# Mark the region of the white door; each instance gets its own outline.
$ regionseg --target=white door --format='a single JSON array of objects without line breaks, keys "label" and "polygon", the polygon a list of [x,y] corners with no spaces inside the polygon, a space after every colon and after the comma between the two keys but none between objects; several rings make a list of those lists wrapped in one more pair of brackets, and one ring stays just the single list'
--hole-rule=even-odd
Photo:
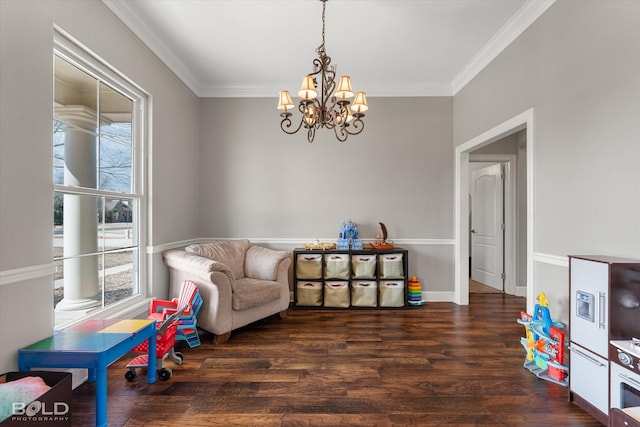
[{"label": "white door", "polygon": [[503,279],[504,221],[503,176],[501,164],[497,164],[472,171],[470,187],[471,197],[471,278],[474,280],[499,290],[503,290]]}]

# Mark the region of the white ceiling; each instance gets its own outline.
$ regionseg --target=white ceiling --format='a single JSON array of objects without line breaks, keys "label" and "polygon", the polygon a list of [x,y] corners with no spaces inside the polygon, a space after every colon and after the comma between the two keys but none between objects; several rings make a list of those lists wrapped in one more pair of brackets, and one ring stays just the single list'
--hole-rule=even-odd
[{"label": "white ceiling", "polygon": [[[355,91],[365,91],[368,96],[424,96],[453,95],[546,10],[556,0],[331,0],[326,3],[326,51],[337,68],[337,75],[350,74]],[[276,97],[279,90],[287,89],[296,94],[303,75],[311,72],[316,49],[322,41],[322,2],[315,0],[102,0],[200,97]]]}]

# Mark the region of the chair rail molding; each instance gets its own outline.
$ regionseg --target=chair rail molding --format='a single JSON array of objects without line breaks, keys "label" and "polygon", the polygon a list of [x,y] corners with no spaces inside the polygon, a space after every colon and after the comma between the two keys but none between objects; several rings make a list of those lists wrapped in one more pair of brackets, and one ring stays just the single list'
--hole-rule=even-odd
[{"label": "chair rail molding", "polygon": [[48,276],[52,276],[55,272],[55,263],[49,263],[9,270],[0,271],[0,286],[3,286],[25,281],[36,279]]},{"label": "chair rail molding", "polygon": [[[304,244],[317,240],[324,242],[334,242],[336,238],[307,238],[303,239],[297,238],[256,238],[243,237],[239,238],[199,238],[173,242],[157,245],[147,246],[147,254],[156,254],[168,250],[180,248],[188,246],[192,244],[196,244],[226,240],[239,240],[246,239],[256,244],[262,244],[278,246],[288,246],[292,248],[303,247]],[[391,239],[395,245],[400,247],[404,246],[439,246],[443,245],[452,246],[455,244],[455,239],[435,239],[425,238],[423,239]],[[376,241],[373,239],[361,239],[363,243],[370,243]]]},{"label": "chair rail molding", "polygon": [[562,267],[567,267],[567,269],[569,265],[568,256],[561,256],[543,253],[535,252],[533,256],[534,261],[537,262],[554,265]]}]

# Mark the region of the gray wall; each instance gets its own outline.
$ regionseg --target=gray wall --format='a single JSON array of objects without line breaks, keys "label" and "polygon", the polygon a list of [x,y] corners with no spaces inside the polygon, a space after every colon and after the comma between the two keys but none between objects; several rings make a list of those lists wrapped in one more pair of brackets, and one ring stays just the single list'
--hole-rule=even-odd
[{"label": "gray wall", "polygon": [[452,202],[452,97],[435,97],[431,98],[371,98],[364,133],[342,143],[338,142],[331,131],[319,130],[313,143],[308,143],[304,132],[288,136],[279,129],[280,116],[273,99],[202,99],[200,105],[201,146],[200,167],[200,231],[204,237],[233,237],[242,236],[288,238],[336,238],[342,222],[350,218],[359,224],[362,237],[372,238],[379,232],[378,221],[386,222],[391,239],[451,238],[453,233]]},{"label": "gray wall", "polygon": [[558,1],[454,98],[454,145],[458,145],[530,108],[534,108],[534,261],[534,293],[545,291],[550,298],[552,315],[565,321],[568,315],[568,275],[565,256],[571,254],[606,254],[639,258],[640,252],[640,171],[637,164],[640,157],[640,72],[640,1]]},{"label": "gray wall", "polygon": [[313,143],[308,143],[304,131],[294,135],[284,134],[279,127],[280,118],[274,99],[254,98],[231,99],[207,98],[200,100],[200,231],[203,238],[243,237],[264,240],[269,243],[290,239],[290,244],[278,247],[290,249],[312,240],[335,241],[343,221],[350,219],[358,223],[361,238],[372,239],[381,232],[377,222],[384,222],[397,245],[411,249],[410,272],[423,280],[423,288],[435,291],[453,291],[453,202],[452,97],[370,98],[364,133],[350,137],[346,143],[339,143],[330,131],[319,130]]},{"label": "gray wall", "polygon": [[[198,181],[198,98],[100,1],[53,1],[1,0],[0,5],[0,192],[0,331],[0,373],[17,369],[17,349],[50,335],[53,329],[53,308],[52,217],[53,195],[52,165],[53,49],[53,25],[57,24],[152,95],[152,120],[153,146],[148,160],[153,169],[151,178],[153,219],[150,232],[150,246],[198,236],[197,191],[193,183]],[[156,296],[165,294],[167,286],[152,279]],[[160,255],[156,254],[149,258],[157,263]],[[154,272],[163,271],[151,265]]]}]

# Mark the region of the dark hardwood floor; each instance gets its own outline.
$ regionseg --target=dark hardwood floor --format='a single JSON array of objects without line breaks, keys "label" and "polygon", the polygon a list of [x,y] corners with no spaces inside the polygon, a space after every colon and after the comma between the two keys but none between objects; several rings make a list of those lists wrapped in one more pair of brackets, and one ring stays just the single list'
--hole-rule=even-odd
[{"label": "dark hardwood floor", "polygon": [[[127,356],[109,367],[108,396],[109,426],[341,426],[600,426],[597,421],[568,401],[567,388],[538,379],[522,366],[525,354],[519,340],[525,329],[515,321],[525,306],[525,299],[497,294],[472,294],[470,306],[460,306],[450,303],[433,303],[404,310],[289,310],[289,318],[282,320],[275,316],[234,332],[226,344],[212,345],[212,335],[201,332],[202,345],[193,349],[177,343],[185,358],[183,365],[164,364],[174,369],[169,381],[146,384],[144,373],[140,371],[134,383],[124,380],[125,365],[131,359]],[[94,425],[95,396],[93,384],[84,384],[73,392],[73,426]]]}]

